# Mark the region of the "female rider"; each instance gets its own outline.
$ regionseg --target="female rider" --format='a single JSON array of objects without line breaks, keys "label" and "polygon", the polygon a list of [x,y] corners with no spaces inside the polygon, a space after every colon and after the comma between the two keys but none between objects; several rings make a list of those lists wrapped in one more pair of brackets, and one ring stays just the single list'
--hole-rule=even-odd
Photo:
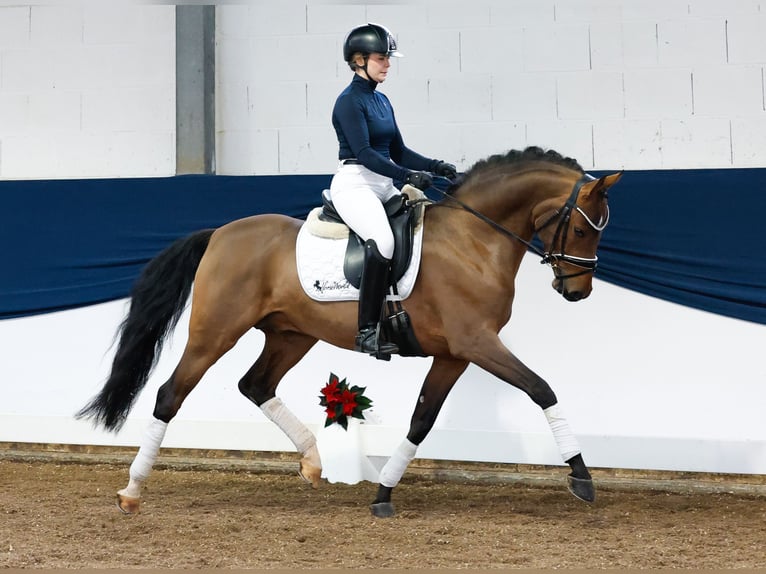
[{"label": "female rider", "polygon": [[382,204],[399,193],[393,181],[410,184],[424,191],[432,185],[431,173],[451,178],[456,176],[455,165],[425,157],[406,147],[395,120],[393,109],[387,97],[375,89],[386,79],[390,66],[390,58],[402,56],[391,33],[383,26],[370,23],[351,30],[343,43],[343,57],[354,73],[352,81],[339,95],[333,108],[332,121],[339,143],[339,167],[331,182],[330,191],[334,206],[346,224],[364,240],[364,260],[359,295],[358,333],[355,340],[355,350],[386,359],[399,350],[393,343],[378,340],[378,326],[382,306],[389,284],[390,261],[394,251],[394,238]]}]

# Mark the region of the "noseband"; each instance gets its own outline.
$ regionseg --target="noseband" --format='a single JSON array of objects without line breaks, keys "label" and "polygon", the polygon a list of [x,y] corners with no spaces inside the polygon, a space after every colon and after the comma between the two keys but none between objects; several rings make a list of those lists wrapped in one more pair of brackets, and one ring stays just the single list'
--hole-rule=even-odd
[{"label": "noseband", "polygon": [[[557,210],[539,227],[534,230],[537,234],[558,219],[558,224],[551,244],[551,250],[561,237],[561,250],[557,253],[542,250],[535,245],[502,226],[451,195],[438,188],[436,188],[442,195],[456,203],[462,208],[490,225],[500,232],[519,241],[542,258],[540,264],[550,264],[557,279],[565,279],[589,273],[594,273],[597,266],[598,257],[584,258],[565,254],[565,247],[572,211],[578,211],[595,231],[600,232],[607,226],[609,219],[609,207],[607,206],[606,216],[596,225],[576,203],[581,189],[584,184],[597,179],[586,173],[575,183],[567,202],[563,207]],[[564,262],[583,269],[581,271],[567,275],[559,274],[559,262]]]}]

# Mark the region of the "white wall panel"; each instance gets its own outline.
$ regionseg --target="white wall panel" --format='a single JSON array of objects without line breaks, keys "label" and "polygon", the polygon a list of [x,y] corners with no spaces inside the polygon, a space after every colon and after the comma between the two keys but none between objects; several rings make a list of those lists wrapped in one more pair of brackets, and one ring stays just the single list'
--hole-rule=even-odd
[{"label": "white wall panel", "polygon": [[688,118],[692,112],[692,92],[691,71],[683,68],[678,69],[640,69],[624,71],[624,79],[625,117],[633,119],[640,118]]},{"label": "white wall panel", "polygon": [[31,7],[27,6],[0,6],[0,48],[19,48],[27,45],[30,38],[30,19]]},{"label": "white wall panel", "polygon": [[622,0],[622,18],[626,21],[655,21],[653,22],[676,20],[682,20],[688,17],[689,11],[689,0]]},{"label": "white wall panel", "polygon": [[77,6],[54,5],[50,6],[32,6],[31,11],[31,24],[30,29],[32,42],[37,45],[48,43],[56,45],[69,44],[80,44],[83,40],[83,9]]},{"label": "white wall panel", "polygon": [[557,74],[557,103],[558,117],[562,119],[589,119],[593,120],[622,118],[625,114],[623,76],[621,72],[570,72]]},{"label": "white wall panel", "polygon": [[688,167],[709,168],[731,167],[731,151],[730,123],[728,119],[706,118],[690,118],[686,120],[662,120],[661,124],[662,134],[662,152],[663,164],[670,168],[683,161]]},{"label": "white wall panel", "polygon": [[127,3],[96,3],[83,4],[84,36],[83,42],[87,45],[102,45],[125,44],[133,46],[134,53],[147,54],[142,48],[147,48],[151,55],[151,48],[165,47],[168,38],[174,38],[175,16],[175,9],[173,5],[158,6],[154,5],[138,5]]},{"label": "white wall panel", "polygon": [[612,0],[567,0],[555,2],[555,17],[557,22],[566,22],[571,24],[580,23],[609,22],[620,22],[622,15],[622,7],[621,2],[616,2]]},{"label": "white wall panel", "polygon": [[689,19],[680,21],[666,21],[658,23],[658,64],[662,67],[679,67],[695,65],[706,66],[720,65],[726,63],[726,48],[725,23],[722,19],[708,20]]},{"label": "white wall panel", "polygon": [[[284,127],[279,130],[279,167],[280,173],[307,173],[322,174],[331,173],[337,168],[337,141],[334,131],[328,130],[324,127]],[[319,204],[319,192],[322,190],[318,190],[317,200]]]},{"label": "white wall panel", "polygon": [[249,125],[253,127],[268,128],[287,127],[306,124],[307,117],[306,86],[305,81],[275,81],[252,84],[248,90]]},{"label": "white wall panel", "polygon": [[514,0],[513,2],[503,1],[496,1],[491,3],[490,12],[490,26],[523,26],[539,24],[552,24],[555,20],[556,2],[549,0]]},{"label": "white wall panel", "polygon": [[506,76],[501,75],[493,77],[492,94],[493,119],[501,121],[510,120],[527,121],[541,119],[555,119],[557,115],[556,73],[537,72],[535,73],[524,73]]},{"label": "white wall panel", "polygon": [[715,17],[725,17],[735,15],[755,15],[761,12],[763,4],[762,0],[728,0],[724,2],[720,0],[688,0],[689,12],[691,16],[708,18]]},{"label": "white wall panel", "polygon": [[459,88],[463,81],[455,77],[460,71],[460,33],[456,30],[421,30],[416,29],[402,31],[397,34],[399,49],[406,55],[402,58],[394,61],[399,76],[391,80],[406,81],[411,78],[432,77],[449,77],[453,79],[454,87]]},{"label": "white wall panel", "polygon": [[661,124],[659,120],[648,119],[646,120],[628,120],[622,121],[610,120],[593,122],[593,131],[594,164],[603,169],[655,169],[662,164],[662,147]]},{"label": "white wall panel", "polygon": [[138,131],[148,133],[160,131],[171,134],[175,128],[175,99],[169,95],[158,99],[155,87],[131,87],[129,88],[108,88],[97,90],[89,90],[78,96],[78,102],[82,100],[81,121],[82,129],[87,132],[107,131],[112,132]]},{"label": "white wall panel", "polygon": [[735,119],[731,121],[733,166],[738,167],[749,167],[764,166],[766,162],[766,116],[756,119]]},{"label": "white wall panel", "polygon": [[[246,83],[232,83],[227,85],[226,89],[219,92],[216,96],[216,129],[217,133],[227,133],[232,131],[243,130],[249,128],[249,114],[248,88]],[[218,150],[219,170],[220,168],[220,160],[226,160],[225,155]]]},{"label": "white wall panel", "polygon": [[491,34],[485,29],[468,29],[460,31],[460,70],[466,74],[484,74],[491,75],[498,79],[515,77],[524,70],[523,47],[523,29],[519,26],[493,26]]},{"label": "white wall panel", "polygon": [[75,133],[80,130],[82,120],[81,105],[81,93],[63,89],[39,91],[29,94],[29,112],[27,125],[28,131],[43,134],[53,132],[62,132]]},{"label": "white wall panel", "polygon": [[[306,3],[302,1],[288,0],[276,2],[258,2],[248,3],[249,14],[247,18],[243,19],[243,23],[247,25],[249,34],[272,36],[293,35],[305,33],[307,29],[307,10]],[[273,55],[278,58],[278,53]]]},{"label": "white wall panel", "polygon": [[[426,2],[390,2],[388,3],[371,3],[366,5],[366,16],[363,21],[378,23],[386,26],[398,36],[402,32],[415,29],[428,29],[428,7]],[[357,20],[351,26],[359,25]],[[344,30],[343,35],[348,31]]]},{"label": "white wall panel", "polygon": [[54,3],[12,8],[0,7],[0,98],[19,111],[20,119],[0,123],[0,178],[119,177],[170,175],[175,172],[175,101],[174,6],[108,6]]},{"label": "white wall panel", "polygon": [[274,175],[280,173],[279,152],[280,148],[279,131],[275,129],[239,130],[230,129],[217,133],[216,144],[219,158],[217,168],[219,173],[238,175],[250,175],[254,174],[267,175]]},{"label": "white wall panel", "polygon": [[694,101],[694,116],[711,116],[735,118],[748,117],[756,118],[763,113],[764,100],[762,86],[762,68],[754,66],[721,66],[717,67],[704,67],[693,72]]},{"label": "white wall panel", "polygon": [[459,87],[454,85],[454,80],[437,78],[431,79],[428,89],[428,119],[435,123],[446,122],[482,122],[491,120],[491,89],[489,77],[473,77],[462,80]]},{"label": "white wall panel", "polygon": [[474,0],[468,11],[464,2],[457,0],[440,0],[427,3],[428,17],[428,24],[435,28],[456,28],[463,29],[475,27],[481,27],[485,28],[490,25],[492,3],[485,0]]},{"label": "white wall panel", "polygon": [[297,13],[301,10],[305,10],[306,18],[306,26],[305,31],[309,34],[329,34],[335,36],[340,36],[341,40],[348,30],[356,26],[367,23],[366,8],[363,3],[348,2],[342,3],[320,2],[307,2],[303,7],[301,2],[296,2],[296,8],[290,8],[290,2],[285,8]]},{"label": "white wall panel", "polygon": [[28,95],[23,93],[0,93],[0,125],[4,134],[10,135],[19,134],[28,128],[30,120],[29,115],[30,104]]},{"label": "white wall panel", "polygon": [[579,25],[573,26],[560,24],[549,26],[532,26],[524,28],[524,41],[523,52],[525,71],[562,71],[585,70],[590,69],[589,29],[587,25]]},{"label": "white wall panel", "polygon": [[764,31],[766,27],[766,14],[760,13],[746,16],[736,16],[727,20],[728,54],[728,62],[732,64],[766,64],[766,35]]}]

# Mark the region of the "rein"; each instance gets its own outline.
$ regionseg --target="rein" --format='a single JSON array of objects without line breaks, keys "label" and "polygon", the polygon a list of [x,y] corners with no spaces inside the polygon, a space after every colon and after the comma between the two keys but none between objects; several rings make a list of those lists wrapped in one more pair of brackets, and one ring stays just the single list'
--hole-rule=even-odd
[{"label": "rein", "polygon": [[[578,276],[587,273],[594,273],[597,266],[598,257],[588,258],[566,255],[564,251],[568,229],[568,224],[573,210],[578,211],[593,229],[600,232],[605,228],[609,220],[609,211],[607,206],[607,214],[603,222],[595,224],[576,203],[581,189],[584,184],[597,179],[586,173],[574,184],[569,197],[564,206],[556,211],[539,227],[534,230],[535,235],[558,218],[559,222],[550,245],[554,246],[561,236],[561,251],[557,253],[542,250],[532,243],[524,239],[512,231],[499,224],[448,193],[438,188],[434,187],[443,197],[451,200],[465,210],[491,226],[501,233],[518,241],[541,257],[540,264],[549,264],[558,278],[562,279]],[[560,275],[556,273],[560,261],[582,268],[583,271],[567,275]]]}]

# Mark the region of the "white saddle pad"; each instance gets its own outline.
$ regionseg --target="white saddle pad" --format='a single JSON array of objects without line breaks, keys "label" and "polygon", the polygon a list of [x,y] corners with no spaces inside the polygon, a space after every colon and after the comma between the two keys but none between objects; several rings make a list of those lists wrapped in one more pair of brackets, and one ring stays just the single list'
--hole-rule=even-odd
[{"label": "white saddle pad", "polygon": [[[343,265],[349,230],[344,224],[323,222],[317,218],[323,209],[319,207],[311,211],[297,237],[296,249],[297,269],[301,285],[308,296],[317,301],[336,301],[359,300],[359,290],[351,285],[344,276]],[[418,274],[421,256],[423,231],[422,216],[423,204],[416,207],[421,212],[415,215],[417,222],[413,239],[413,251],[410,265],[397,284],[400,299],[406,299],[411,292]]]}]

